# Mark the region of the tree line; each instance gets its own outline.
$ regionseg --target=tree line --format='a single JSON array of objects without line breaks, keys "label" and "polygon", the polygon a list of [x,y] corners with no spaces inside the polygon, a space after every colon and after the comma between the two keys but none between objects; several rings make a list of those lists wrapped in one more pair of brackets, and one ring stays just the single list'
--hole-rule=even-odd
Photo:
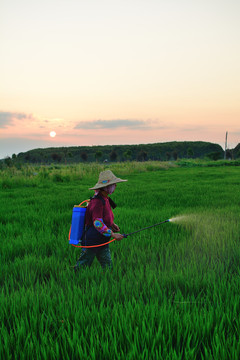
[{"label": "tree line", "polygon": [[[214,160],[223,159],[224,155],[224,151],[220,145],[208,142],[197,141],[190,142],[184,141],[186,142],[172,142],[148,144],[130,145],[114,145],[92,146],[57,147],[35,149],[17,154],[12,154],[12,160],[24,163],[31,163],[48,164],[52,163],[67,164],[83,162],[104,162],[127,161],[145,161],[152,160],[167,161],[176,160],[184,158],[207,158]],[[227,156],[233,158],[233,152]]]}]

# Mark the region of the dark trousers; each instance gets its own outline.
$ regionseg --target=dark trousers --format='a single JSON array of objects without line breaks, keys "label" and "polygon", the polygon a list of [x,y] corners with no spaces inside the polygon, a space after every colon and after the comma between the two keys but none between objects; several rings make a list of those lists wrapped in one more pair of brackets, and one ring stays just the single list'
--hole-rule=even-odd
[{"label": "dark trousers", "polygon": [[111,255],[109,247],[104,246],[103,248],[96,249],[85,249],[83,248],[80,256],[74,268],[75,272],[76,271],[83,267],[90,267],[95,257],[96,255],[96,257],[103,269],[110,268],[112,268],[112,262]]}]

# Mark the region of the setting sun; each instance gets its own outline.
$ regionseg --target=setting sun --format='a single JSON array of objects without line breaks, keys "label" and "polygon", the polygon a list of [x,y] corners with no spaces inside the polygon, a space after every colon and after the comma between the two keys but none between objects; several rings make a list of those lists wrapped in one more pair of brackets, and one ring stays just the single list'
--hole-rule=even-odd
[{"label": "setting sun", "polygon": [[50,137],[54,138],[56,136],[56,132],[55,131],[51,131],[50,133]]}]

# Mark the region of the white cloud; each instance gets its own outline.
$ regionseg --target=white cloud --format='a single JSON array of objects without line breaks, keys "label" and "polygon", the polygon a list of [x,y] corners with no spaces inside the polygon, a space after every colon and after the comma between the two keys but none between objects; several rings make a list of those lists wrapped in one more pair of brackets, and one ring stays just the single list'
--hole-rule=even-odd
[{"label": "white cloud", "polygon": [[149,125],[148,121],[140,120],[123,119],[107,120],[103,120],[99,119],[101,120],[89,121],[83,121],[78,123],[75,127],[75,129],[116,129],[120,128],[139,129],[145,129],[150,128]]},{"label": "white cloud", "polygon": [[15,112],[6,112],[0,111],[0,128],[4,128],[9,125],[13,125],[12,124],[14,120],[14,119],[23,120],[27,119],[29,120],[33,119],[32,115],[30,114],[21,113]]}]

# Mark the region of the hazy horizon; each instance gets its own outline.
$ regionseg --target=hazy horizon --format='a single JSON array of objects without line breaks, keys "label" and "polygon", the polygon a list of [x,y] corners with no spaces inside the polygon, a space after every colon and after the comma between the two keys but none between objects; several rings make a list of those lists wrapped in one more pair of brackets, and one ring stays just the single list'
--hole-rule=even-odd
[{"label": "hazy horizon", "polygon": [[[240,141],[240,49],[239,45],[240,25],[240,2],[232,0],[193,2],[189,0],[176,1],[146,0],[97,1],[53,0],[39,2],[35,0],[9,0],[0,6],[0,77],[0,158],[37,148],[72,146],[113,145],[178,141],[205,141],[220,144],[224,149],[225,135],[228,130],[228,148],[234,148]],[[56,137],[50,137],[50,132],[56,132]]]}]

